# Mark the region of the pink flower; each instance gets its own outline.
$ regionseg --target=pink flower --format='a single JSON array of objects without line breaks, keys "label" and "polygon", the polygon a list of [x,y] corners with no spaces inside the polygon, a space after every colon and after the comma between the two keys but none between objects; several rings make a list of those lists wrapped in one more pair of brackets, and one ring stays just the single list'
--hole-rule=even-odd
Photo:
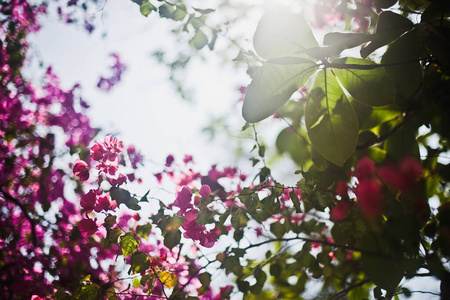
[{"label": "pink flower", "polygon": [[85,181],[88,180],[89,176],[89,169],[87,163],[79,159],[76,159],[75,162],[73,169],[73,171],[74,175],[78,177],[81,181]]},{"label": "pink flower", "polygon": [[166,165],[166,167],[170,167],[174,161],[174,156],[172,155],[168,155],[166,159],[165,167]]},{"label": "pink flower", "polygon": [[360,182],[355,192],[358,199],[358,203],[362,211],[366,216],[371,218],[380,215],[382,211],[383,207],[383,201],[381,191],[381,187],[379,183],[375,181],[372,180]]},{"label": "pink flower", "polygon": [[203,184],[205,185],[202,185],[199,191],[200,195],[205,198],[207,198],[211,193],[211,188],[207,185]]},{"label": "pink flower", "polygon": [[214,230],[213,231],[202,234],[200,238],[200,244],[205,247],[208,248],[209,248],[213,247],[216,242],[217,242],[216,233]]},{"label": "pink flower", "polygon": [[193,208],[193,205],[189,202],[191,202],[192,194],[191,190],[186,186],[183,186],[182,190],[181,191],[177,193],[177,196],[173,204],[173,206],[180,208],[180,210],[177,215],[181,215],[185,213],[187,209]]},{"label": "pink flower", "polygon": [[349,202],[339,202],[336,206],[332,208],[331,213],[331,218],[338,221],[346,218],[349,212]]},{"label": "pink flower", "polygon": [[336,194],[342,197],[347,197],[348,195],[348,186],[346,182],[342,181],[338,181],[337,183],[336,190],[335,189]]},{"label": "pink flower", "polygon": [[127,176],[123,174],[119,174],[117,179],[114,179],[114,177],[111,181],[111,184],[116,187],[121,185],[127,181]]},{"label": "pink flower", "polygon": [[358,163],[356,167],[357,174],[356,175],[359,181],[368,180],[372,178],[376,170],[375,164],[374,163],[371,159],[367,157],[363,157]]},{"label": "pink flower", "polygon": [[99,190],[94,190],[92,189],[81,198],[80,205],[88,212],[92,211],[94,208],[96,204],[97,195],[101,194],[102,192]]},{"label": "pink flower", "polygon": [[190,163],[188,162],[193,162],[193,156],[191,155],[185,155],[183,161],[185,164]]},{"label": "pink flower", "polygon": [[99,144],[95,144],[91,147],[90,152],[90,156],[92,160],[97,161],[101,161],[103,158],[103,154],[105,153],[105,149]]},{"label": "pink flower", "polygon": [[109,198],[109,193],[107,193],[103,196],[99,196],[97,199],[97,203],[95,206],[94,210],[97,212],[99,212],[103,210],[107,211],[111,208],[111,204]]},{"label": "pink flower", "polygon": [[129,145],[127,149],[127,153],[128,155],[133,169],[137,169],[137,164],[140,163],[142,164],[143,158],[143,156],[138,152],[137,151],[133,145]]},{"label": "pink flower", "polygon": [[98,230],[98,227],[95,221],[96,219],[95,220],[89,219],[83,219],[79,222],[78,226],[81,233],[84,238],[93,234]]}]

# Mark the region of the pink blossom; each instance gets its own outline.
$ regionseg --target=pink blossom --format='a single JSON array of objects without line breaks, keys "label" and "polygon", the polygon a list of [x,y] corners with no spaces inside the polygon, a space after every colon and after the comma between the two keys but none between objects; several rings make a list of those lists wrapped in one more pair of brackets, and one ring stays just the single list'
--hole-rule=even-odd
[{"label": "pink blossom", "polygon": [[211,193],[211,188],[207,185],[203,184],[205,185],[202,185],[199,191],[200,195],[205,198],[207,198]]},{"label": "pink blossom", "polygon": [[111,203],[109,199],[109,193],[107,193],[103,196],[98,196],[97,199],[97,203],[95,206],[94,210],[97,212],[103,211],[101,210],[108,211],[111,207]]},{"label": "pink blossom", "polygon": [[356,166],[356,177],[357,177],[359,181],[368,180],[372,178],[375,173],[376,169],[374,162],[369,158],[367,157],[363,157],[358,163]]},{"label": "pink blossom", "polygon": [[96,143],[96,144],[93,145],[90,150],[90,156],[92,160],[97,161],[101,161],[105,152],[105,150],[101,144]]},{"label": "pink blossom", "polygon": [[81,181],[85,181],[88,180],[89,176],[89,168],[86,162],[83,161],[79,159],[76,159],[74,164],[73,171],[74,175],[78,177]]},{"label": "pink blossom", "polygon": [[366,216],[371,218],[380,215],[382,211],[383,207],[383,202],[380,184],[375,181],[372,180],[360,182],[355,192],[358,199],[358,203],[362,211]]},{"label": "pink blossom", "polygon": [[183,160],[184,164],[188,164],[189,162],[193,162],[193,156],[191,155],[185,155]]},{"label": "pink blossom", "polygon": [[332,208],[331,213],[331,218],[338,221],[346,218],[349,212],[349,202],[339,202],[336,206]]},{"label": "pink blossom", "polygon": [[98,230],[98,227],[95,221],[96,221],[96,219],[92,220],[93,219],[83,219],[79,222],[78,226],[81,233],[84,238],[93,234]]},{"label": "pink blossom", "polygon": [[181,191],[177,193],[177,196],[173,204],[173,206],[180,208],[180,210],[177,215],[183,215],[186,211],[188,209],[193,208],[193,205],[191,204],[192,192],[187,186],[183,186]]},{"label": "pink blossom", "polygon": [[170,167],[174,161],[174,156],[172,155],[168,155],[166,159],[165,167],[166,165],[166,167]]},{"label": "pink blossom", "polygon": [[100,190],[94,190],[92,189],[81,198],[80,205],[84,208],[86,212],[89,212],[93,210],[96,204],[96,200],[98,195],[102,193]]}]

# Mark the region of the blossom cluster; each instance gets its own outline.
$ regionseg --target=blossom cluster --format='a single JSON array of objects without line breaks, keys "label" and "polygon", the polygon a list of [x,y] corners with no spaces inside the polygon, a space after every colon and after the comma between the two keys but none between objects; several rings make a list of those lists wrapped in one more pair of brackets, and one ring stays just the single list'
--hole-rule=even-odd
[{"label": "blossom cluster", "polygon": [[[90,149],[90,163],[95,165],[94,169],[98,170],[98,181],[104,178],[110,183],[112,187],[117,187],[129,181],[133,181],[136,176],[132,173],[125,175],[118,172],[120,163],[124,161],[123,154],[123,142],[108,134],[102,142],[96,142]],[[91,219],[87,215],[88,212],[114,211],[117,207],[117,202],[111,199],[109,192],[105,192],[99,188],[89,190],[80,200],[80,204],[87,217],[80,221],[79,228],[84,237],[94,234],[99,229],[95,219]],[[87,181],[90,176],[90,167],[87,162],[77,159],[74,164],[73,171],[74,175],[78,177],[80,181]],[[142,163],[143,158],[141,154],[137,152],[134,146],[129,146],[126,150],[133,168],[137,169],[137,164]]]},{"label": "blossom cluster", "polygon": [[[357,185],[352,188],[346,182],[338,181],[336,188],[336,194],[340,196],[342,200],[331,210],[331,218],[335,220],[340,220],[346,218],[351,207],[351,202],[349,201],[349,190],[355,194],[358,205],[365,217],[372,218],[376,217],[382,214],[386,202],[388,198],[387,193],[404,195],[412,192],[416,186],[422,175],[422,168],[419,162],[415,159],[411,157],[405,157],[397,165],[391,164],[385,164],[377,167],[373,161],[367,157],[363,157],[358,163],[353,174],[357,180]],[[420,210],[427,209],[428,205],[421,205],[423,199],[414,199],[416,208],[420,207]]]}]

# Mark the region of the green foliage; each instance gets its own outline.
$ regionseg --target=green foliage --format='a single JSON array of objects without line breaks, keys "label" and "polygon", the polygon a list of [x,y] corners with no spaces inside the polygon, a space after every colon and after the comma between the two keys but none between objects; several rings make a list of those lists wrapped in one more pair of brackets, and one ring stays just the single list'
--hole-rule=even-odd
[{"label": "green foliage", "polygon": [[140,243],[135,234],[129,232],[124,235],[120,237],[120,241],[119,244],[122,250],[122,253],[124,257],[125,257],[135,252]]},{"label": "green foliage", "polygon": [[330,70],[326,69],[318,73],[307,103],[305,114],[305,121],[309,137],[314,148],[324,157],[338,166],[343,166],[344,162],[352,155],[355,149],[358,138],[358,121],[355,113],[353,109],[335,77]]}]

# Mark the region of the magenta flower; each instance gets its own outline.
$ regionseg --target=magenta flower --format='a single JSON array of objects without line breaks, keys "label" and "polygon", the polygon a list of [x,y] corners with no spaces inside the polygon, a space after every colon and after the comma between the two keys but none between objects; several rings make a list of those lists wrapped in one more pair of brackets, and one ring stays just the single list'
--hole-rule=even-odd
[{"label": "magenta flower", "polygon": [[101,144],[96,143],[96,144],[93,145],[90,150],[90,156],[92,160],[97,161],[101,161],[105,152],[105,150]]},{"label": "magenta flower", "polygon": [[78,226],[81,233],[84,238],[85,238],[95,233],[98,229],[98,227],[95,221],[97,219],[91,220],[93,219],[83,219],[79,222]]},{"label": "magenta flower", "polygon": [[85,181],[88,180],[89,176],[89,169],[87,163],[81,160],[77,159],[76,158],[75,163],[73,169],[73,171],[74,175],[78,177],[81,181]]},{"label": "magenta flower", "polygon": [[173,206],[180,208],[180,210],[177,215],[181,215],[185,214],[188,209],[193,208],[193,205],[191,204],[192,192],[188,187],[184,186],[183,187],[181,191],[177,193],[177,196],[173,204]]},{"label": "magenta flower", "polygon": [[97,195],[100,193],[101,195],[101,191],[92,189],[81,198],[80,205],[88,212],[92,211],[94,208],[96,204]]},{"label": "magenta flower", "polygon": [[207,185],[203,184],[205,185],[202,185],[199,191],[200,195],[205,198],[207,198],[211,193],[211,188]]}]

